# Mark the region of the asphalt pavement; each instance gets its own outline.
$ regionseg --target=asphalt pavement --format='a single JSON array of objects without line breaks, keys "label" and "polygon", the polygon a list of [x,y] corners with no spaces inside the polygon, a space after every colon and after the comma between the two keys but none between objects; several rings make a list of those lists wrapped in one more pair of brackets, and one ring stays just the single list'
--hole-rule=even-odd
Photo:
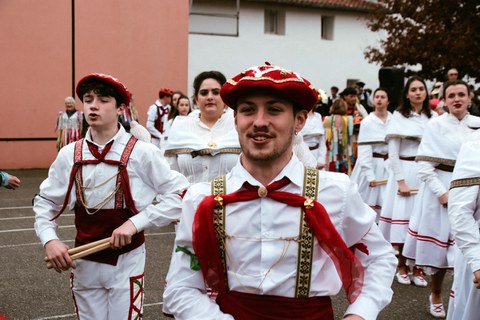
[{"label": "asphalt pavement", "polygon": [[[38,191],[39,185],[47,176],[47,169],[36,169],[34,170],[14,170],[8,171],[21,179],[22,183],[20,188],[16,190],[0,189],[0,314],[10,319],[35,319],[39,320],[56,319],[75,319],[74,307],[69,286],[69,272],[60,273],[47,269],[43,260],[44,251],[33,229],[34,219],[31,200]],[[145,277],[144,319],[169,319],[162,314],[164,280],[168,267],[175,235],[173,226],[149,230],[146,235],[147,259]],[[397,284],[394,280],[393,286],[394,294],[392,302],[381,313],[377,319],[414,320],[435,319],[428,314],[428,297],[430,289]],[[59,219],[59,237],[73,247],[75,232],[72,213],[66,211]],[[341,319],[348,304],[342,291],[333,300],[336,319]],[[452,274],[447,274],[443,292],[444,303],[447,307],[452,279]]]}]

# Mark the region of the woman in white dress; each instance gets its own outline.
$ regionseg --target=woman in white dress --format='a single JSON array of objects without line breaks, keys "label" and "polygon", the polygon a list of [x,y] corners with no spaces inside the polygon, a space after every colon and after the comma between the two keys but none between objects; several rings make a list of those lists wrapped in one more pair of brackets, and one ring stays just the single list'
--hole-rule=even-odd
[{"label": "woman in white dress", "polygon": [[447,209],[449,188],[453,170],[461,144],[474,130],[469,126],[474,124],[476,117],[469,115],[467,109],[470,103],[470,96],[468,86],[465,82],[458,80],[445,83],[444,90],[445,103],[448,108],[449,112],[429,122],[426,126],[422,140],[418,150],[416,158],[418,169],[418,176],[424,183],[419,190],[410,223],[404,247],[403,254],[408,260],[407,264],[414,264],[423,269],[425,273],[431,275],[430,313],[435,317],[441,318],[445,317],[445,310],[442,303],[442,284],[446,271],[454,267],[454,239],[451,233]]},{"label": "woman in white dress", "polygon": [[209,181],[218,176],[226,174],[236,164],[240,151],[238,136],[234,124],[233,112],[222,100],[219,94],[221,87],[226,81],[225,75],[217,71],[206,71],[199,74],[194,80],[194,97],[200,111],[198,116],[177,117],[170,128],[168,140],[164,155],[170,164],[171,168],[183,174],[192,183]]},{"label": "woman in white dress", "polygon": [[361,121],[358,142],[358,156],[353,170],[351,176],[351,180],[355,181],[358,185],[360,194],[363,200],[377,212],[377,223],[383,203],[383,197],[388,177],[387,161],[388,157],[388,146],[386,139],[387,127],[392,115],[387,109],[389,104],[389,95],[387,89],[383,88],[379,88],[374,91],[373,99],[374,111]]},{"label": "woman in white dress", "polygon": [[303,137],[305,143],[316,160],[316,165],[315,165],[317,169],[323,169],[325,165],[326,159],[326,149],[325,134],[325,130],[323,126],[322,116],[318,113],[313,111],[313,109],[308,113],[308,117],[305,125],[300,133]]},{"label": "woman in white dress", "polygon": [[402,96],[402,103],[394,113],[387,129],[388,148],[390,172],[384,196],[384,200],[379,219],[379,227],[387,241],[398,248],[399,254],[398,271],[396,275],[397,281],[401,284],[409,285],[413,279],[415,285],[425,287],[427,283],[421,275],[421,271],[414,267],[411,280],[405,258],[402,254],[411,214],[416,200],[416,193],[420,184],[417,174],[417,165],[415,159],[425,126],[436,113],[432,113],[428,101],[426,85],[423,79],[417,76],[413,76],[407,80]]}]

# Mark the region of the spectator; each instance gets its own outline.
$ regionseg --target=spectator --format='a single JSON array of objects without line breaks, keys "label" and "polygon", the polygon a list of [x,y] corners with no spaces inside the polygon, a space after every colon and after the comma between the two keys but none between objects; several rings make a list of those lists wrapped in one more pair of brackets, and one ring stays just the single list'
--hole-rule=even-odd
[{"label": "spectator", "polygon": [[65,111],[59,112],[57,119],[57,127],[56,125],[57,139],[56,146],[58,151],[63,147],[68,144],[77,140],[81,139],[84,134],[83,131],[83,113],[76,110],[76,103],[73,97],[70,96],[65,98]]},{"label": "spectator", "polygon": [[20,179],[13,175],[11,175],[4,171],[0,171],[0,187],[4,187],[8,189],[12,189],[13,190],[18,188],[18,186],[19,188],[21,183]]},{"label": "spectator", "polygon": [[161,88],[159,91],[159,99],[156,100],[154,104],[149,107],[147,114],[147,119],[146,128],[150,133],[152,138],[151,139],[152,143],[159,148],[161,148],[162,136],[164,132],[168,119],[168,115],[171,109],[170,102],[171,104],[173,91],[168,88]]}]

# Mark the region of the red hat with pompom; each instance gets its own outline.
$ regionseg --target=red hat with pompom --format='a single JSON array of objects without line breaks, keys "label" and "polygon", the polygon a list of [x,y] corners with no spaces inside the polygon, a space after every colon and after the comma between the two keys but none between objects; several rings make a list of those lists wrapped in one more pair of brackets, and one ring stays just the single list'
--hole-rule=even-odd
[{"label": "red hat with pompom", "polygon": [[271,64],[266,61],[265,65],[252,67],[244,71],[230,79],[222,86],[220,94],[224,102],[233,109],[236,110],[236,103],[239,97],[248,94],[253,91],[261,90],[273,94],[291,102],[302,109],[309,111],[316,105],[318,98],[318,91],[312,86],[310,82],[296,73]]}]

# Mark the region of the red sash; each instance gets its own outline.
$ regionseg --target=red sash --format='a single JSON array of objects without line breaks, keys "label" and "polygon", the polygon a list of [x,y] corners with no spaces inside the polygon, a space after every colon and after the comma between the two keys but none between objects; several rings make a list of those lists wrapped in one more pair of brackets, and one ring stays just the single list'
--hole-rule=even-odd
[{"label": "red sash", "polygon": [[226,294],[218,297],[216,301],[222,311],[233,316],[237,320],[283,320],[287,319],[304,320],[334,320],[334,315],[330,297],[293,298],[268,295],[258,295],[232,291],[230,291]]}]

